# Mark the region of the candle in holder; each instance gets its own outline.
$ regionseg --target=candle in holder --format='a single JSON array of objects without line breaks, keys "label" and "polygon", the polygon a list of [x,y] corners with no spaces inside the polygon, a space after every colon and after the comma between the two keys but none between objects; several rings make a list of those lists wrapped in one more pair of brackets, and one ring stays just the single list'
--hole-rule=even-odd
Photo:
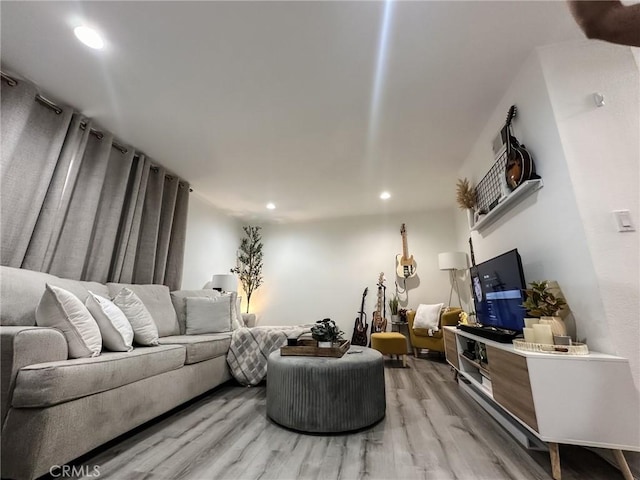
[{"label": "candle in holder", "polygon": [[553,336],[551,326],[547,324],[534,324],[533,326],[535,337],[535,342],[540,344],[544,344],[553,345]]},{"label": "candle in holder", "polygon": [[535,332],[534,328],[525,327],[523,330],[524,338],[525,342],[534,343],[536,343]]},{"label": "candle in holder", "polygon": [[539,322],[540,318],[524,318],[525,327],[530,328],[532,328],[534,324],[540,323]]}]

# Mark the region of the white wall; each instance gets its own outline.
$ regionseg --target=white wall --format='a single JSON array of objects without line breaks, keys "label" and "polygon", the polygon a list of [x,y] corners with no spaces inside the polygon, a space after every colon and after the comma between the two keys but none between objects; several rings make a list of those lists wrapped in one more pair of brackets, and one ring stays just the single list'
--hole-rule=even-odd
[{"label": "white wall", "polygon": [[217,209],[193,191],[190,197],[187,225],[182,289],[200,289],[216,273],[228,273],[230,268],[235,267],[236,263],[236,252],[239,245],[242,231],[238,220],[227,215]]},{"label": "white wall", "polygon": [[[605,313],[601,321],[607,321],[615,352],[630,359],[636,379],[640,378],[640,238],[638,231],[619,233],[614,226],[612,210],[629,209],[636,228],[640,228],[640,97],[640,74],[631,49],[601,42],[581,42],[540,49],[540,57],[554,113],[576,197],[580,216],[593,262]],[[595,91],[605,95],[605,106],[598,108],[592,99]]]},{"label": "white wall", "polygon": [[[534,53],[527,59],[487,123],[473,150],[460,170],[460,175],[479,181],[493,163],[491,140],[503,124],[509,105],[518,105],[518,115],[514,122],[515,134],[532,153],[545,186],[481,234],[473,233],[477,261],[483,261],[512,248],[518,248],[522,258],[526,280],[554,279],[558,281],[573,313],[577,337],[587,341],[591,349],[621,355],[630,359],[636,383],[640,377],[637,363],[639,338],[638,333],[638,242],[635,238],[635,256],[631,254],[633,239],[612,233],[612,223],[609,210],[615,205],[637,211],[638,191],[638,155],[632,146],[620,152],[628,158],[614,161],[606,153],[613,140],[602,140],[608,133],[604,124],[621,115],[626,128],[633,122],[638,109],[637,72],[635,68],[635,90],[629,87],[634,78],[625,59],[606,60],[607,52],[593,53],[593,49],[603,48],[599,42],[581,42],[571,45],[553,46]],[[612,103],[629,102],[626,113],[600,114],[610,118],[584,120],[584,116],[595,115],[584,111],[585,99],[605,87]],[[607,289],[620,291],[622,285],[628,301],[624,302],[625,311],[613,316],[610,304],[620,300],[606,293]],[[464,246],[468,237],[466,223],[459,215],[456,220],[459,246]],[[604,173],[605,168],[612,168],[631,180],[622,180],[625,192],[620,199],[615,174]],[[624,128],[616,140],[638,144],[637,137]],[[585,159],[585,149],[579,148],[574,152],[570,146],[586,142],[590,160]],[[629,259],[628,268],[619,268],[619,255]],[[609,265],[612,260],[617,264],[605,273],[602,265]],[[555,115],[569,124],[559,128]],[[600,78],[600,88],[594,88],[594,77]],[[600,234],[605,238],[597,242],[594,237]],[[576,167],[587,174],[576,175]],[[591,79],[575,80],[585,75]],[[582,48],[592,52],[580,54]],[[629,291],[635,284],[635,294]]]},{"label": "white wall", "polygon": [[264,249],[264,285],[253,294],[251,311],[257,313],[260,325],[291,325],[314,322],[327,316],[336,321],[350,339],[352,334],[354,322],[359,310],[364,287],[370,287],[365,309],[368,323],[375,308],[378,276],[381,271],[385,273],[388,299],[395,289],[395,257],[402,249],[400,227],[403,222],[407,225],[409,254],[415,256],[419,278],[409,282],[409,305],[415,307],[419,303],[432,303],[447,302],[449,293],[448,273],[438,270],[437,253],[452,250],[455,234],[451,211],[440,210],[431,212],[357,217],[314,222],[266,226],[263,231]]}]

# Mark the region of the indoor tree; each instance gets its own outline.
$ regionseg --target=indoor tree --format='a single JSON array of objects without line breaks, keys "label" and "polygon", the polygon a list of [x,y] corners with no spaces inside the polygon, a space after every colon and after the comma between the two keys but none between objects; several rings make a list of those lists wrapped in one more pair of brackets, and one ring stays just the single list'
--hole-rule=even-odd
[{"label": "indoor tree", "polygon": [[249,313],[250,300],[254,291],[260,287],[263,281],[262,273],[263,263],[263,247],[262,238],[260,233],[261,227],[257,226],[242,226],[246,236],[242,240],[239,248],[237,257],[238,265],[230,271],[237,274],[247,297],[247,313]]}]

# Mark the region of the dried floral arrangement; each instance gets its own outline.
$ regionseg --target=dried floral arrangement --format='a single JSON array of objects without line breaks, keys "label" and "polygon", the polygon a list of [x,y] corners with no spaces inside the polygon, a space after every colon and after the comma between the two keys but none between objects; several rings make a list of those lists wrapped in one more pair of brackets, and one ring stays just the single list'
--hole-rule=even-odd
[{"label": "dried floral arrangement", "polygon": [[477,193],[475,187],[472,187],[468,179],[464,178],[457,181],[456,187],[456,191],[457,195],[456,197],[458,205],[462,209],[472,209],[476,206],[477,202]]}]

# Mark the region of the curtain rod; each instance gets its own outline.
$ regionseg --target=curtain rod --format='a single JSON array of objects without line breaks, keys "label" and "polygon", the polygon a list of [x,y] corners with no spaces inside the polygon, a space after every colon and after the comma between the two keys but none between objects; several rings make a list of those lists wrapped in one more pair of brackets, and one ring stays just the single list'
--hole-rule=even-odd
[{"label": "curtain rod", "polygon": [[[38,93],[36,93],[35,101],[52,110],[58,115],[62,113],[63,109],[53,102]],[[13,87],[18,85],[18,81],[0,70],[0,78],[6,82],[8,86]],[[112,147],[124,154],[128,153],[128,148],[112,140]],[[90,133],[100,140],[104,137],[104,133],[96,129],[90,128]],[[80,122],[80,128],[85,130],[87,126],[87,122]],[[154,172],[159,172],[159,167],[152,165],[151,168]],[[179,187],[183,188],[187,184],[183,182],[179,182]],[[175,177],[167,174],[164,178],[174,179]],[[189,188],[189,192],[193,192],[193,188]],[[139,158],[139,153],[133,156]]]}]

